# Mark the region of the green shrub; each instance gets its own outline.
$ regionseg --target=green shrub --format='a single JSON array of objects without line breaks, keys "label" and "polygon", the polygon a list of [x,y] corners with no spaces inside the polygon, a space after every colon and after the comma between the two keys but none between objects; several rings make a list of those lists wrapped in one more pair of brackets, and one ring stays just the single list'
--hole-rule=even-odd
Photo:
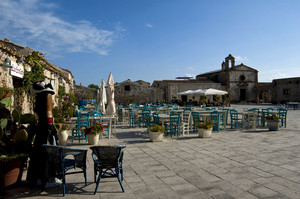
[{"label": "green shrub", "polygon": [[196,124],[196,128],[209,129],[213,128],[213,122],[211,121],[207,121],[203,122],[199,122]]},{"label": "green shrub", "polygon": [[165,127],[161,126],[157,124],[153,125],[155,126],[149,127],[149,129],[150,131],[155,132],[159,132],[164,133],[165,131]]},{"label": "green shrub", "polygon": [[269,120],[278,120],[281,118],[276,115],[277,114],[274,114],[266,116],[266,119]]}]

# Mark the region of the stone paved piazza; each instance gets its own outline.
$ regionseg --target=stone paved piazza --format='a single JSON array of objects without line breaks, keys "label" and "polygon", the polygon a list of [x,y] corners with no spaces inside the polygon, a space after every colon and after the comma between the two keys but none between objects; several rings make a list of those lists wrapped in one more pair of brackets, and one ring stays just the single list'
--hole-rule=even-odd
[{"label": "stone paved piazza", "polygon": [[[218,133],[213,133],[213,138],[209,139],[198,138],[196,134],[191,134],[187,136],[178,138],[167,138],[161,143],[150,143],[145,129],[135,128],[129,128],[125,125],[119,125],[117,129],[117,136],[111,139],[103,139],[99,144],[126,144],[124,159],[124,183],[125,192],[123,194],[116,178],[103,179],[99,186],[98,193],[94,196],[95,183],[93,183],[93,162],[91,156],[91,150],[89,150],[87,163],[88,167],[88,186],[84,186],[84,179],[82,174],[70,175],[66,177],[66,198],[126,198],[130,199],[137,198],[168,198],[172,199],[181,198],[236,198],[243,199],[266,198],[300,198],[300,110],[288,110],[287,128],[272,132],[264,128],[259,128],[255,131],[246,131],[227,129],[223,129]],[[23,187],[7,189],[5,198],[62,198],[62,187],[48,188],[42,193],[38,187],[31,189],[25,182]],[[89,148],[90,145],[79,143],[68,144],[73,147]],[[239,109],[245,107],[235,105]]]}]

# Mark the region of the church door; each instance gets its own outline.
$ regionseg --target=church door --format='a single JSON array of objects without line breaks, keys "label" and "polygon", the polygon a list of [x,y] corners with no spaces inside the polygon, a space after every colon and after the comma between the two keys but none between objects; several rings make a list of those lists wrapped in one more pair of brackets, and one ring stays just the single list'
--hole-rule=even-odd
[{"label": "church door", "polygon": [[246,89],[240,89],[240,101],[242,101],[246,100]]}]

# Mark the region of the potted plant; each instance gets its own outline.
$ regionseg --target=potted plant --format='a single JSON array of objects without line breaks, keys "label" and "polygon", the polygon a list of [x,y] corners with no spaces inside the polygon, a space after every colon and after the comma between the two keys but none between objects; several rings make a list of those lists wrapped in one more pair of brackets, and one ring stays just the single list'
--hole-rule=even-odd
[{"label": "potted plant", "polygon": [[100,134],[102,138],[103,128],[102,124],[96,123],[95,124],[89,127],[88,127],[84,130],[85,134],[85,137],[86,135],[88,139],[88,143],[92,145],[94,145],[98,144],[99,138],[99,136]]},{"label": "potted plant", "polygon": [[279,117],[275,114],[270,115],[266,116],[267,125],[270,131],[277,131],[279,130],[280,118],[281,117]]},{"label": "potted plant", "polygon": [[[5,98],[0,101],[0,166],[0,187],[6,187],[16,183],[21,180],[24,164],[28,157],[31,149],[32,137],[30,133],[35,120],[35,116],[31,114],[25,114],[21,115],[19,110],[15,110],[11,111],[8,109],[11,103],[11,98]],[[26,127],[21,124],[30,124]]]},{"label": "potted plant", "polygon": [[212,121],[204,121],[206,122],[201,122],[197,123],[196,127],[198,132],[198,136],[201,138],[210,138],[212,137],[212,133],[213,123]]},{"label": "potted plant", "polygon": [[58,131],[58,135],[57,133],[59,141],[59,145],[65,145],[63,146],[67,145],[67,142],[69,134],[69,127],[70,126],[63,124],[59,130]]},{"label": "potted plant", "polygon": [[162,142],[163,140],[163,135],[165,131],[165,127],[161,126],[157,124],[155,124],[155,125],[148,128],[149,132],[150,141],[155,142]]}]

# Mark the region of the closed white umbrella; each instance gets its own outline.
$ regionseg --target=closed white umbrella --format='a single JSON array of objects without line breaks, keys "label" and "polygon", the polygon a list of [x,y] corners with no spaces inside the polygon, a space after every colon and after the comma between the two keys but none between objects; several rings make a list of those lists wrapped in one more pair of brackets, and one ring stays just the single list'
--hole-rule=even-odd
[{"label": "closed white umbrella", "polygon": [[112,74],[110,73],[108,78],[107,85],[107,104],[108,102],[107,109],[107,114],[112,116],[116,116],[116,111],[114,97],[114,82]]},{"label": "closed white umbrella", "polygon": [[99,101],[98,112],[101,111],[104,115],[106,111],[105,109],[105,105],[107,102],[107,98],[106,94],[105,83],[103,79],[102,79],[100,88],[99,97]]}]

